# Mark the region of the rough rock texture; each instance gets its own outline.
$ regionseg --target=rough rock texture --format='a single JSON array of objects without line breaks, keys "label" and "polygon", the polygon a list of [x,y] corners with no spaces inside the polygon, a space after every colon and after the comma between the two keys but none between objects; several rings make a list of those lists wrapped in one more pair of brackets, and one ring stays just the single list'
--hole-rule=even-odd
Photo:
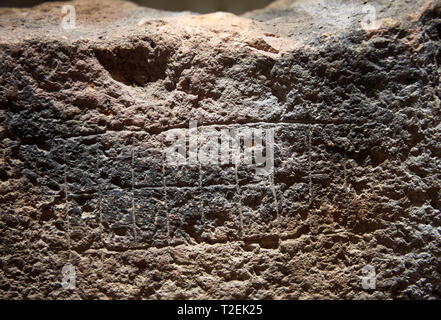
[{"label": "rough rock texture", "polygon": [[[157,11],[114,0],[105,2],[75,1],[78,28],[64,31],[60,26],[62,3],[45,4],[29,9],[0,9],[0,298],[67,298],[141,298],[152,299],[188,298],[299,299],[441,298],[441,145],[440,70],[441,1],[400,1],[378,0],[370,2],[376,9],[378,26],[370,31],[361,28],[363,1],[278,1],[264,9],[250,12],[240,17],[225,13],[203,15]],[[172,130],[187,128],[190,120],[197,120],[200,128],[273,128],[275,133],[275,166],[273,178],[254,175],[248,166],[170,166],[164,161],[165,136]],[[376,289],[364,290],[360,284],[363,266],[374,265],[377,275]],[[69,262],[76,268],[76,288],[66,290],[61,286],[63,266]]]}]

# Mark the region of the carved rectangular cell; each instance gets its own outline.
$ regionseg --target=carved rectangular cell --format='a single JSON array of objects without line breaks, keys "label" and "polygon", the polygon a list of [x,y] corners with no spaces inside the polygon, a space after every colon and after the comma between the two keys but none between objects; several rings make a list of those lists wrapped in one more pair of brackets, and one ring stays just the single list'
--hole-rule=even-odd
[{"label": "carved rectangular cell", "polygon": [[198,165],[186,165],[188,164],[180,165],[174,165],[166,164],[164,169],[165,179],[165,184],[168,186],[180,187],[184,186],[189,187],[198,187],[199,183],[200,170]]},{"label": "carved rectangular cell", "polygon": [[81,252],[89,248],[96,248],[100,246],[101,236],[100,237],[101,227],[101,203],[102,199],[96,194],[87,194],[71,194],[67,205],[69,221],[69,232],[71,241],[71,245],[74,250],[78,252]]},{"label": "carved rectangular cell", "polygon": [[222,186],[217,186],[213,187],[204,187],[202,197],[201,195],[203,222],[202,240],[209,242],[220,242],[233,241],[240,238],[240,208],[239,199],[235,187]]},{"label": "carved rectangular cell", "polygon": [[214,166],[207,166],[203,167],[201,172],[202,178],[202,187],[212,186],[225,185],[229,186],[233,186],[236,184],[236,180],[235,169],[233,165],[218,165]]},{"label": "carved rectangular cell", "polygon": [[[190,143],[188,140],[188,129],[174,129],[168,131],[159,137],[158,138],[161,142],[161,147],[164,157],[164,170],[165,184],[168,186],[180,187],[184,186],[189,187],[194,187],[198,186],[200,173],[199,165],[197,161],[197,152],[194,152],[194,148],[197,144],[192,144],[191,151],[190,153]],[[198,140],[192,140],[193,143]]]},{"label": "carved rectangular cell", "polygon": [[306,219],[310,211],[309,200],[309,183],[296,183],[278,194],[278,201],[280,210],[279,221],[279,229],[282,230],[281,234],[289,234],[298,229],[299,226],[302,220]]},{"label": "carved rectangular cell", "polygon": [[102,146],[104,159],[100,167],[100,175],[104,185],[109,189],[115,188],[126,189],[131,189],[136,183],[136,178],[132,176],[132,169],[135,170],[139,150],[140,151],[145,149],[141,140],[149,140],[146,136],[140,133],[127,131],[123,131],[119,132],[113,132],[102,135]]},{"label": "carved rectangular cell", "polygon": [[164,194],[162,189],[152,190],[154,189],[141,188],[143,189],[135,190],[135,216],[137,241],[140,246],[145,245],[163,246],[168,244],[167,231],[167,209],[164,200]]},{"label": "carved rectangular cell", "polygon": [[276,128],[272,125],[268,125],[263,127],[259,126],[243,126],[229,130],[234,133],[234,139],[231,145],[231,154],[234,164],[233,166],[236,171],[237,156],[239,156],[239,160],[237,166],[237,179],[240,185],[244,185],[264,183],[268,182],[268,177],[273,173],[274,169],[275,134]]},{"label": "carved rectangular cell", "polygon": [[19,172],[10,171],[9,174],[13,176],[17,174],[24,175],[31,184],[40,188],[40,193],[50,195],[58,196],[64,198],[64,168],[63,149],[64,141],[53,139],[48,145],[48,150],[45,151],[40,149],[34,145],[22,145],[15,148],[11,149],[11,158],[18,158],[22,162],[19,166],[16,161],[17,166],[16,168]]},{"label": "carved rectangular cell", "polygon": [[142,150],[139,147],[135,154],[134,169],[134,174],[135,186],[136,188],[159,187],[163,187],[163,178],[162,155],[161,151],[156,149]]},{"label": "carved rectangular cell", "polygon": [[341,125],[336,125],[331,124],[327,125],[317,125],[311,126],[310,136],[311,138],[311,161],[312,199],[315,206],[320,206],[325,203],[332,204],[339,201],[344,195],[347,186],[346,155],[346,149],[350,146],[350,142],[347,137],[350,130],[350,125],[345,124]]},{"label": "carved rectangular cell", "polygon": [[285,216],[293,215],[296,211],[295,208],[305,206],[303,205],[308,205],[309,201],[309,183],[305,182],[306,183],[297,183],[283,190],[279,190],[280,194],[278,200],[280,204],[282,215]]},{"label": "carved rectangular cell", "polygon": [[97,193],[99,188],[100,180],[98,172],[99,164],[102,160],[102,154],[99,149],[100,145],[100,141],[98,136],[87,137],[71,138],[66,140],[65,150],[66,170],[66,177],[68,185],[69,194],[93,193]]},{"label": "carved rectangular cell", "polygon": [[181,188],[172,187],[167,189],[167,200],[169,212],[170,241],[175,244],[181,243],[184,241],[195,241],[200,242],[203,225],[200,193],[199,188],[189,188],[185,187]]},{"label": "carved rectangular cell", "polygon": [[[256,172],[256,166],[255,164],[249,165],[244,164],[240,164],[237,168],[237,178],[239,185],[243,186],[248,185],[252,185],[265,183],[269,180],[269,176],[265,175],[261,175]],[[235,167],[234,170],[236,170]]]},{"label": "carved rectangular cell", "polygon": [[125,146],[118,149],[112,148],[105,151],[103,160],[100,164],[99,172],[102,179],[104,183],[103,185],[110,189],[114,188],[127,189],[131,189],[133,181],[132,176],[132,153],[133,148],[130,146]]},{"label": "carved rectangular cell", "polygon": [[70,210],[70,220],[72,226],[89,226],[93,229],[99,227],[100,223],[101,216],[102,210],[102,198],[100,198],[99,194],[92,193],[92,194],[83,193],[81,194],[71,194],[69,197],[69,201],[68,205]]},{"label": "carved rectangular cell", "polygon": [[242,187],[240,191],[241,195],[242,215],[243,234],[246,238],[271,233],[278,228],[278,211],[277,202],[269,185],[267,186],[248,186]]},{"label": "carved rectangular cell", "polygon": [[104,191],[102,199],[102,205],[103,237],[106,245],[113,248],[127,248],[134,242],[134,235],[133,231],[134,227],[134,223],[132,217],[132,209],[133,211],[132,202],[133,198],[131,192],[124,190],[114,189]]},{"label": "carved rectangular cell", "polygon": [[304,214],[306,206],[308,209],[309,193],[309,162],[308,153],[309,149],[308,144],[308,126],[303,124],[290,124],[286,123],[278,126],[275,131],[275,139],[274,189],[276,190],[279,213],[279,224],[286,226],[290,225],[297,219],[299,214]]},{"label": "carved rectangular cell", "polygon": [[308,181],[308,173],[309,169],[308,164],[308,151],[307,126],[302,124],[284,124],[277,127],[275,131],[275,147],[274,154],[275,158],[274,169],[274,182],[283,189],[288,188],[299,183],[303,183]]}]

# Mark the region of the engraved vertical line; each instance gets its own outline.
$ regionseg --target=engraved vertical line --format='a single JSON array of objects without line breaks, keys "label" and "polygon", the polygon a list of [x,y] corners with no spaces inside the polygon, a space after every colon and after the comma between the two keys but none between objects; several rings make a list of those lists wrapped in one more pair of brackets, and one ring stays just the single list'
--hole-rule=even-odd
[{"label": "engraved vertical line", "polygon": [[272,172],[269,177],[270,179],[270,185],[271,191],[273,195],[274,199],[274,203],[276,211],[276,223],[280,222],[279,221],[279,209],[277,195],[275,188],[274,179],[274,172]]},{"label": "engraved vertical line", "polygon": [[98,196],[99,196],[98,201],[98,210],[99,216],[100,226],[101,238],[104,231],[103,223],[102,206],[102,200],[103,196],[102,191],[100,179],[100,163],[99,146],[97,149],[97,155],[96,168],[97,176]]},{"label": "engraved vertical line", "polygon": [[134,240],[136,241],[137,236],[136,233],[136,223],[135,216],[136,218],[135,211],[135,176],[134,172],[135,156],[135,151],[132,143],[131,165],[131,182],[132,202],[132,225]]},{"label": "engraved vertical line", "polygon": [[238,164],[236,161],[235,168],[235,174],[236,188],[236,192],[238,197],[239,209],[239,220],[240,218],[239,224],[240,222],[239,229],[240,227],[239,233],[242,238],[243,236],[243,222],[242,203],[241,194],[239,182],[238,173]]},{"label": "engraved vertical line", "polygon": [[66,222],[67,233],[68,249],[69,256],[68,257],[69,263],[71,260],[71,249],[70,228],[70,221],[68,211],[68,200],[69,202],[68,196],[67,175],[67,167],[66,146],[67,140],[65,140],[63,146],[63,156],[64,168],[63,177],[64,181],[63,182],[64,186],[65,200],[64,211]]},{"label": "engraved vertical line", "polygon": [[205,220],[205,213],[202,196],[203,186],[202,182],[203,180],[202,164],[198,161],[199,173],[199,199],[201,214],[201,221],[203,226],[205,226],[206,221]]},{"label": "engraved vertical line", "polygon": [[309,190],[309,205],[313,204],[312,203],[312,176],[311,172],[312,166],[312,150],[311,152],[312,146],[311,148],[312,142],[312,129],[311,125],[308,125],[308,170]]},{"label": "engraved vertical line", "polygon": [[166,182],[166,171],[165,167],[166,163],[166,155],[165,148],[163,148],[162,165],[162,172],[163,184],[164,204],[166,210],[166,214],[167,226],[166,225],[167,233],[167,242],[170,243],[170,215],[168,205],[168,198]]},{"label": "engraved vertical line", "polygon": [[[276,224],[278,224],[280,219],[279,214],[279,208],[276,189],[275,186],[275,177],[274,156],[274,151],[275,147],[274,142],[274,129],[268,129],[270,130],[265,130],[266,134],[266,149],[267,155],[268,153],[270,157],[271,171],[269,177],[270,189],[273,195],[274,199],[274,204],[276,211]],[[267,158],[266,162],[267,160],[268,162],[268,156]],[[267,162],[266,165],[268,165]],[[257,166],[257,161],[256,164]]]}]

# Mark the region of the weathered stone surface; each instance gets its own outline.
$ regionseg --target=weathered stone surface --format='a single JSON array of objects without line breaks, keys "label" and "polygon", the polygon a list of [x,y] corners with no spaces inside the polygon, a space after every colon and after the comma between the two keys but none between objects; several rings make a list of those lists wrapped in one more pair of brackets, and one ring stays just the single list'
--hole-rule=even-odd
[{"label": "weathered stone surface", "polygon": [[[441,1],[373,1],[379,23],[371,31],[361,28],[364,1],[330,1],[325,8],[322,1],[278,1],[263,10],[252,11],[240,17],[225,13],[202,15],[158,11],[115,0],[106,2],[74,1],[77,17],[76,30],[65,30],[60,27],[62,3],[45,4],[29,9],[0,9],[0,298],[136,298],[159,299],[182,298],[272,298],[276,299],[315,298],[441,298],[441,176],[440,71]],[[195,119],[201,128],[274,128],[275,164],[273,179],[255,175],[249,166],[167,165],[164,156],[167,132],[185,128]],[[76,268],[76,289],[65,290],[61,285],[63,266],[69,262]],[[363,290],[360,280],[365,265],[374,265],[377,275],[376,289]]]}]

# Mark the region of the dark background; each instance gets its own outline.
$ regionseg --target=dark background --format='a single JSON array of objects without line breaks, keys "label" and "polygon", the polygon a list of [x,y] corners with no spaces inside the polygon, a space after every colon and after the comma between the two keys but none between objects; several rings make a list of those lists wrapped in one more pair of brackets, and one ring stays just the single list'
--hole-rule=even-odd
[{"label": "dark background", "polygon": [[[261,9],[273,1],[271,0],[132,0],[132,1],[141,5],[153,8],[166,10],[179,11],[187,10],[196,12],[205,13],[219,11],[223,11],[237,13],[235,14],[241,13],[255,9]],[[28,7],[39,4],[46,1],[38,0],[0,0],[0,6],[5,7]]]}]

